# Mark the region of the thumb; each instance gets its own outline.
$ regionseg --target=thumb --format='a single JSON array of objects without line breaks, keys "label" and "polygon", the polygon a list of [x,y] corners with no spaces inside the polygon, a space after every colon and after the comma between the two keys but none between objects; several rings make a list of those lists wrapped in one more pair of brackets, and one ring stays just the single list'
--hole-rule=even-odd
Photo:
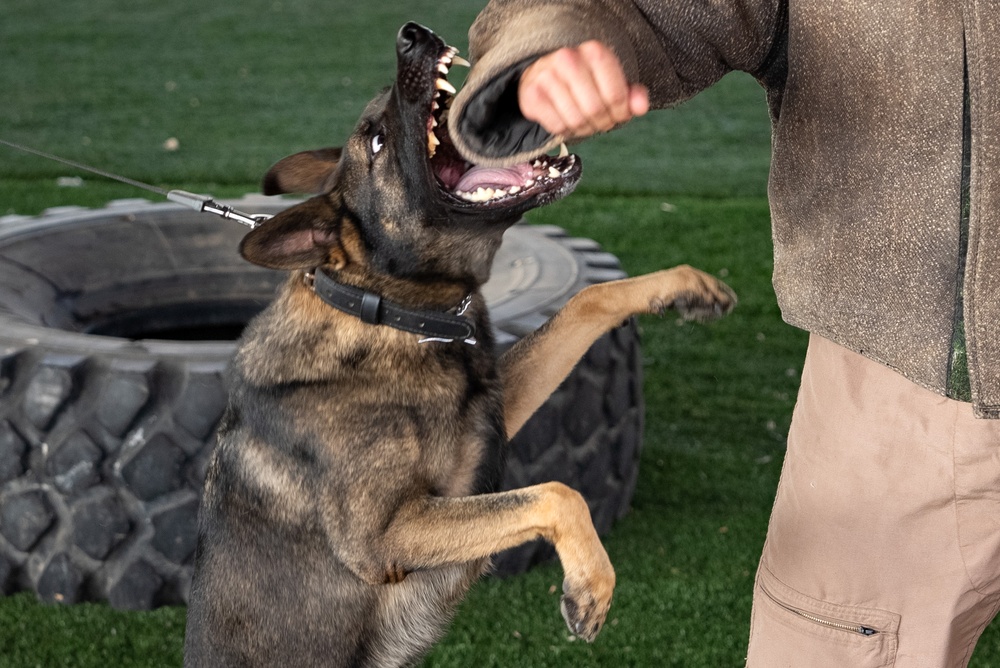
[{"label": "thumb", "polygon": [[629,110],[633,116],[640,116],[646,114],[649,109],[649,97],[647,88],[640,84],[631,84],[629,90]]}]

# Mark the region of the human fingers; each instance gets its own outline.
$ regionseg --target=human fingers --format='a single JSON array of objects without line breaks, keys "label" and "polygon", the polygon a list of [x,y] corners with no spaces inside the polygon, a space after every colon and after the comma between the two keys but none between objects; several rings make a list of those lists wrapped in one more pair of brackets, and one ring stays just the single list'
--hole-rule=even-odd
[{"label": "human fingers", "polygon": [[566,136],[569,132],[569,126],[562,117],[557,106],[551,99],[551,94],[566,94],[556,91],[557,84],[562,87],[540,61],[536,61],[533,65],[526,69],[522,76],[518,89],[518,99],[522,115],[527,119],[536,122],[551,134]]},{"label": "human fingers", "polygon": [[630,87],[621,63],[611,49],[599,41],[593,40],[580,44],[578,51],[585,64],[585,69],[590,75],[597,93],[597,97],[586,97],[587,90],[581,91],[582,96],[578,98],[580,105],[591,105],[585,112],[593,125],[597,125],[604,131],[614,126],[631,120],[633,115],[630,103]]},{"label": "human fingers", "polygon": [[600,95],[576,47],[561,49],[541,57],[526,69],[519,85],[519,103],[524,116],[539,123],[549,132],[566,136],[586,136],[599,130],[600,122],[592,123],[594,110],[601,106],[595,101]]},{"label": "human fingers", "polygon": [[519,87],[519,101],[523,116],[539,123],[549,132],[567,137],[583,137],[615,127],[648,110],[648,95],[641,85],[629,85],[620,62],[610,48],[597,41],[588,41],[578,46],[563,48],[541,57],[524,71]]}]

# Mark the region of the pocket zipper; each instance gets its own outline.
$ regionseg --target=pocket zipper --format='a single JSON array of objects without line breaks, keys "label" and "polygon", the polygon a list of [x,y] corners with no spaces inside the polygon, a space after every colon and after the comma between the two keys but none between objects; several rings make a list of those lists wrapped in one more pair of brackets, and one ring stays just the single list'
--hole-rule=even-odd
[{"label": "pocket zipper", "polygon": [[873,636],[880,633],[878,630],[868,626],[818,617],[810,614],[779,601],[767,591],[762,588],[762,591],[777,605],[785,610],[814,623],[831,628],[854,633],[866,636]]},{"label": "pocket zipper", "polygon": [[866,636],[872,636],[880,633],[876,629],[863,625],[855,624],[820,618],[795,609],[787,606],[781,606],[799,616],[812,622],[828,627],[860,634]]}]

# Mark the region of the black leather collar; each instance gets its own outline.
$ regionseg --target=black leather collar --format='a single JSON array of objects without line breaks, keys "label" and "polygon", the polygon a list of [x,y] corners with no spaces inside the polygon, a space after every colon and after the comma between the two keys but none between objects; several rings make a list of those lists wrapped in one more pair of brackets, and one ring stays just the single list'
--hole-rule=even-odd
[{"label": "black leather collar", "polygon": [[425,340],[442,341],[462,341],[475,344],[475,326],[463,316],[464,310],[460,305],[458,314],[435,311],[411,309],[385,299],[373,293],[337,282],[317,267],[314,273],[313,286],[315,293],[327,304],[341,311],[357,317],[367,324],[389,326],[403,331],[426,336]]}]

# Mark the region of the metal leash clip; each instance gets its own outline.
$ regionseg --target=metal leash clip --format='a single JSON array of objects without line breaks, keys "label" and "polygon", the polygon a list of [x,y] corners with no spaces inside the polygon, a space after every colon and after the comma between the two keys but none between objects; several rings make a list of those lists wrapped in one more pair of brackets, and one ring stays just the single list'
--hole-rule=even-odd
[{"label": "metal leash clip", "polygon": [[167,199],[197,211],[211,213],[227,219],[236,221],[252,229],[273,216],[269,214],[248,214],[215,202],[210,196],[196,194],[181,190],[172,190],[166,193]]}]

